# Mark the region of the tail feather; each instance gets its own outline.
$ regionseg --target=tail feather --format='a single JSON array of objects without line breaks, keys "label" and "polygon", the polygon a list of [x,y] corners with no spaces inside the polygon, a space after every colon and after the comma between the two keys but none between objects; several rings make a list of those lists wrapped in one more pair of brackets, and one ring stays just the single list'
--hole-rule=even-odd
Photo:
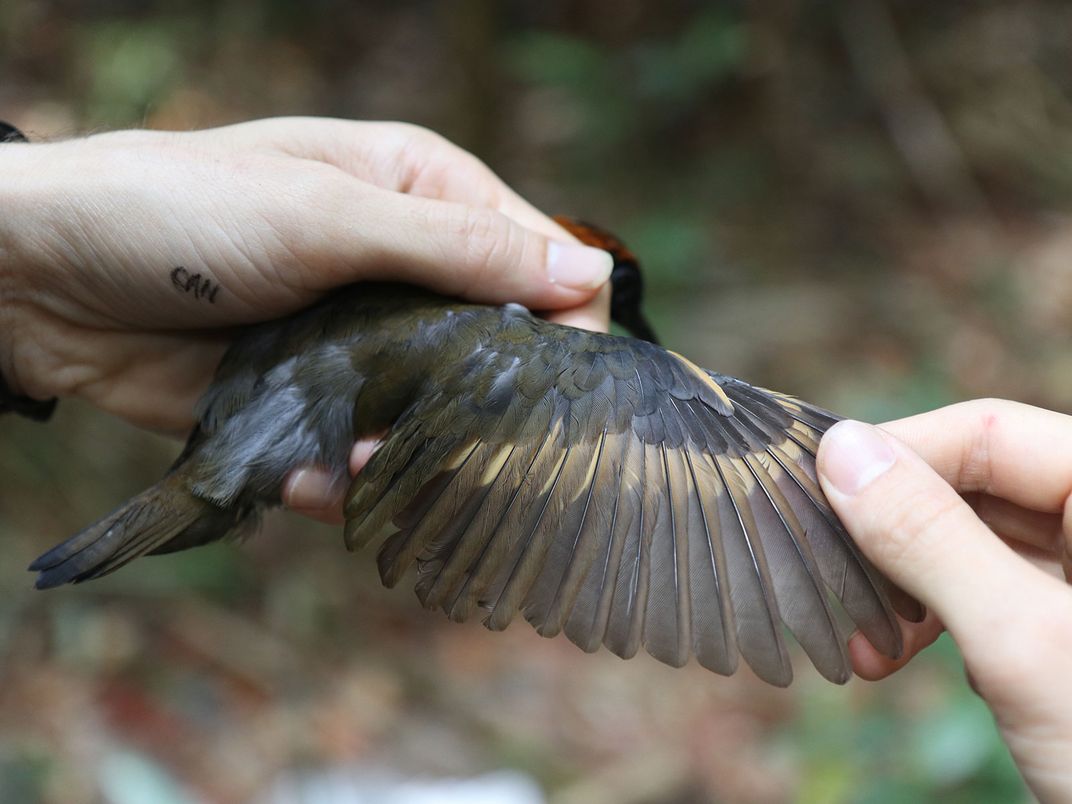
[{"label": "tail feather", "polygon": [[171,476],[128,501],[111,513],[40,556],[28,568],[39,573],[35,585],[39,589],[51,588],[67,583],[77,583],[110,573],[136,558],[160,547],[184,531],[204,516],[219,510],[210,503],[197,498],[178,486]]}]

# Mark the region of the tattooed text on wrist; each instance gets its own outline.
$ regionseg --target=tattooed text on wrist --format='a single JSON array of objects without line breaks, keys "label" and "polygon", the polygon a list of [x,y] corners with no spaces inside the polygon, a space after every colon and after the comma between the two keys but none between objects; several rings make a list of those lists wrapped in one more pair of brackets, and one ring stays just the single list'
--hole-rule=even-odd
[{"label": "tattooed text on wrist", "polygon": [[173,285],[184,293],[190,293],[198,300],[204,299],[211,303],[215,303],[220,287],[218,283],[200,273],[192,273],[183,266],[177,266],[171,270],[170,277]]}]

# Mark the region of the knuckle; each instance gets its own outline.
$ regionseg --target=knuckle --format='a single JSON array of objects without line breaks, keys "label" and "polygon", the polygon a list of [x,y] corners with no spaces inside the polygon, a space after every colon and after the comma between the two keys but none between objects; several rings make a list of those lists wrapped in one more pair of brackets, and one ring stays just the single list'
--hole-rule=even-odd
[{"label": "knuckle", "polygon": [[415,144],[420,144],[430,147],[438,146],[448,142],[445,137],[430,129],[420,125],[406,122],[394,122],[390,124],[393,131],[399,138]]},{"label": "knuckle", "polygon": [[498,210],[502,202],[501,184],[490,169],[477,157],[435,132],[414,126],[398,133],[399,172],[397,183],[402,192],[468,203],[472,205]]},{"label": "knuckle", "polygon": [[412,230],[426,233],[429,245],[438,255],[437,263],[443,292],[450,295],[465,296],[482,282],[489,258],[489,225],[477,211],[460,204],[434,202],[415,205],[409,210],[414,217]]},{"label": "knuckle", "polygon": [[412,161],[421,164],[429,162],[434,155],[450,147],[450,143],[447,139],[436,132],[418,125],[403,123],[397,123],[394,134],[399,144],[399,149],[402,155]]},{"label": "knuckle", "polygon": [[504,259],[513,249],[514,243],[511,228],[501,216],[489,210],[461,206],[452,214],[456,217],[452,224],[451,229],[459,250],[467,266],[481,271],[489,269]]},{"label": "knuckle", "polygon": [[441,134],[435,131],[416,124],[398,123],[396,133],[405,150],[409,153],[422,156],[422,161],[430,163],[443,162],[456,163],[462,160],[463,156],[468,156],[468,152],[463,149]]},{"label": "knuckle", "polygon": [[394,161],[396,173],[394,180],[396,188],[403,193],[415,192],[419,195],[428,194],[421,191],[421,185],[426,182],[430,167],[440,161],[439,156],[449,144],[447,140],[432,130],[417,125],[406,123],[392,123],[390,131],[395,142],[394,147],[396,154]]},{"label": "knuckle", "polygon": [[959,472],[956,480],[957,488],[963,491],[977,491],[988,493],[992,487],[993,469],[993,442],[1005,404],[1002,400],[988,398],[971,401],[965,405],[977,422],[970,430],[971,434],[963,443]]}]

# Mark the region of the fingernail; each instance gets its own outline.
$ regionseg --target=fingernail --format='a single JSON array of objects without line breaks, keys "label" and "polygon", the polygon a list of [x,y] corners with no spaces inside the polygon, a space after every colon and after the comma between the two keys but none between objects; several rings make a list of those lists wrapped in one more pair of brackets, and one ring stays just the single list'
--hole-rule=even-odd
[{"label": "fingernail", "polygon": [[550,241],[548,245],[546,270],[550,282],[579,290],[588,290],[600,287],[609,279],[613,266],[613,259],[609,253],[601,249],[555,241]]},{"label": "fingernail", "polygon": [[304,510],[320,509],[328,506],[334,501],[335,489],[332,477],[325,472],[314,469],[300,469],[292,474],[286,485],[284,496],[288,508]]},{"label": "fingernail", "polygon": [[839,422],[823,436],[824,456],[822,471],[826,478],[842,493],[851,496],[859,493],[875,480],[891,468],[895,461],[895,454],[889,445],[874,427],[860,422],[850,420]]}]

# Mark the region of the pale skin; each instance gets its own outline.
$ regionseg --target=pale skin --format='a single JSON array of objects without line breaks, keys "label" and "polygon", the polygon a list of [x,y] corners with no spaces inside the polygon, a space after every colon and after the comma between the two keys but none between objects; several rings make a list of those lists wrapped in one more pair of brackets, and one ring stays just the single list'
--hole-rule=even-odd
[{"label": "pale skin", "polygon": [[918,625],[903,624],[907,653],[895,662],[880,655],[857,633],[849,645],[856,672],[866,679],[880,679],[896,671],[947,628],[962,653],[970,683],[991,708],[999,728],[1028,785],[1042,802],[1072,801],[1072,590],[1067,582],[1072,576],[1072,417],[1008,401],[979,399],[875,427],[854,422],[839,423],[824,436],[819,453],[820,480],[830,500],[863,551],[891,578],[929,607],[928,618]]},{"label": "pale skin", "polygon": [[[479,160],[427,130],[402,124],[292,118],[260,121],[198,133],[122,132],[51,144],[0,145],[0,371],[15,391],[39,398],[77,396],[141,426],[180,434],[191,426],[193,409],[230,337],[230,327],[294,312],[336,286],[366,279],[397,279],[482,302],[518,301],[565,324],[606,329],[609,256],[583,246],[507,187]],[[904,624],[907,653],[896,663],[879,656],[859,634],[849,644],[856,673],[873,680],[894,672],[947,628],[960,648],[974,686],[989,705],[1030,787],[1045,801],[1072,801],[1072,693],[1067,691],[1072,672],[1072,592],[1061,578],[1072,530],[1072,418],[1009,402],[980,400],[883,425],[838,424],[823,440],[819,457],[820,480],[832,503],[862,548],[883,571],[927,605],[932,613],[919,625]],[[292,474],[283,501],[306,514],[338,521],[340,491],[313,467]],[[350,471],[358,473],[376,446],[372,441],[354,445]]]}]

